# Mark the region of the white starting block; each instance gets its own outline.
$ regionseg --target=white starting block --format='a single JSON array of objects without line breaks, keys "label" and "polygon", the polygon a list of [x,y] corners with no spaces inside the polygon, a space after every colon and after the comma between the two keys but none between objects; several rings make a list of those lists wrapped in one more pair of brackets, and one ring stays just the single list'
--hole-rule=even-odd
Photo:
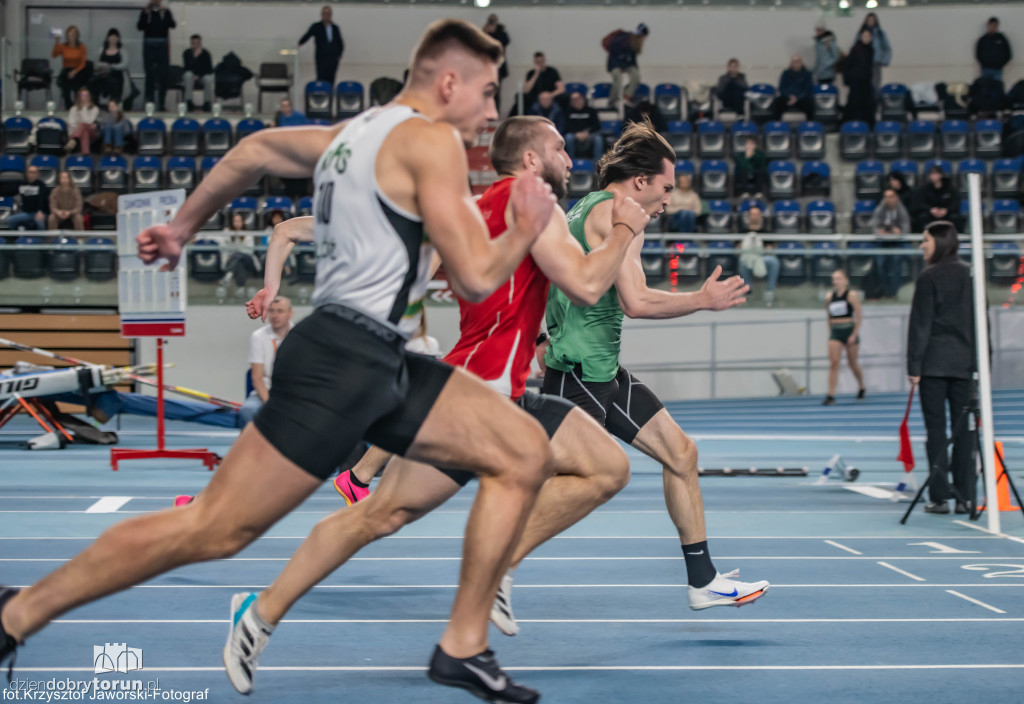
[{"label": "white starting block", "polygon": [[860,471],[856,467],[849,465],[842,459],[840,455],[836,454],[831,458],[815,483],[817,485],[822,485],[827,483],[831,477],[840,478],[844,481],[849,482],[854,482],[859,477]]}]

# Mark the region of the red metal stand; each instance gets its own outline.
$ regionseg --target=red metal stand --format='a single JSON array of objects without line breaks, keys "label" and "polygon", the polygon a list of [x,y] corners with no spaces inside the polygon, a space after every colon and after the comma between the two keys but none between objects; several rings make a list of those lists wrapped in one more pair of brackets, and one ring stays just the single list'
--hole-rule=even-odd
[{"label": "red metal stand", "polygon": [[157,449],[151,450],[111,448],[111,463],[113,471],[117,471],[119,462],[125,460],[162,458],[181,459],[196,459],[201,461],[211,472],[221,460],[220,456],[206,449],[183,449],[167,450],[165,444],[164,387],[163,339],[157,337]]}]

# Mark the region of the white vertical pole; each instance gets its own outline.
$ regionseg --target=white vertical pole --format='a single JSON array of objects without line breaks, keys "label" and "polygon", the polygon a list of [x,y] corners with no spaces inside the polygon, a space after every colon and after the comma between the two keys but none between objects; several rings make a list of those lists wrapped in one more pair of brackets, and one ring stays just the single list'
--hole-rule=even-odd
[{"label": "white vertical pole", "polygon": [[975,316],[977,358],[979,382],[979,406],[981,418],[981,443],[988,527],[992,533],[1001,533],[1000,514],[998,507],[995,466],[991,376],[989,346],[985,266],[985,256],[982,229],[981,176],[973,172],[968,178]]}]

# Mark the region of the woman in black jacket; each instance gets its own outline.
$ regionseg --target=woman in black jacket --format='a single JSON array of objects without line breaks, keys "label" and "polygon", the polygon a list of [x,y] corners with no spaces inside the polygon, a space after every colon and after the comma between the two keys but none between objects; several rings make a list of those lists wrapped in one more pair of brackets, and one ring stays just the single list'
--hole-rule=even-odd
[{"label": "woman in black jacket", "polygon": [[859,120],[867,123],[873,127],[875,123],[875,100],[872,85],[874,66],[874,51],[872,47],[873,36],[870,30],[865,29],[860,34],[845,60],[843,70],[844,81],[850,90],[843,116],[844,121]]},{"label": "woman in black jacket", "polygon": [[[971,268],[958,257],[959,242],[956,229],[949,221],[936,221],[926,227],[920,248],[928,265],[917,279],[910,316],[907,353],[907,372],[911,383],[919,386],[921,406],[927,433],[927,452],[931,476],[929,487],[930,501],[924,509],[931,513],[949,513],[948,500],[954,496],[949,484],[948,473],[951,469],[957,491],[956,513],[967,513],[971,510],[965,502],[973,501],[976,478],[971,462],[973,436],[967,419],[963,417],[974,396],[973,374],[977,371]],[[948,402],[952,427],[955,434],[951,464],[946,451],[947,425],[945,406]]]},{"label": "woman in black jacket", "polygon": [[936,165],[931,167],[926,175],[926,180],[919,190],[913,208],[911,209],[912,225],[915,231],[923,230],[928,223],[938,220],[950,221],[958,229],[963,228],[963,218],[960,214],[960,198],[949,177],[945,175],[941,166]]}]

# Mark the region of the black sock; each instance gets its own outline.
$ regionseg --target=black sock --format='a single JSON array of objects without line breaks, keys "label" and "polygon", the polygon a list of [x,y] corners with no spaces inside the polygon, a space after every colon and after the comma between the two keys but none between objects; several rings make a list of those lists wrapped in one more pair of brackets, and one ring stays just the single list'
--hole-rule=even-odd
[{"label": "black sock", "polygon": [[682,546],[688,577],[688,585],[698,588],[704,587],[714,579],[717,572],[710,558],[706,539],[700,542]]},{"label": "black sock", "polygon": [[353,471],[349,470],[350,478],[351,483],[356,486],[360,488],[368,488],[368,483],[365,483],[360,480]]}]

